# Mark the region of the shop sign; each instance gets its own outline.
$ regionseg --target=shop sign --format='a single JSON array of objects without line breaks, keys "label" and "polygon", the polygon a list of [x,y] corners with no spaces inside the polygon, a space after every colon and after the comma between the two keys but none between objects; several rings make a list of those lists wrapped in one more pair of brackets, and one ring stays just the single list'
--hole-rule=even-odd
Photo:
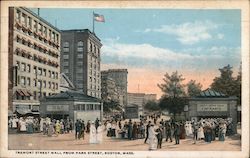
[{"label": "shop sign", "polygon": [[69,105],[47,105],[47,111],[69,111]]},{"label": "shop sign", "polygon": [[197,104],[197,111],[227,111],[227,104]]}]

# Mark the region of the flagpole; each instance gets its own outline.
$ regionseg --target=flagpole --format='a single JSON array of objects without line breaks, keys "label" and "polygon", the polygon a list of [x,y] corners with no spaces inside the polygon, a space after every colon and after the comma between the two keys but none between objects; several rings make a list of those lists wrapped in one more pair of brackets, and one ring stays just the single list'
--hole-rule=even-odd
[{"label": "flagpole", "polygon": [[94,17],[94,10],[93,12],[93,18],[92,16],[93,23],[92,21],[93,25],[92,33],[93,32],[94,33],[95,26],[94,25],[95,24]]}]

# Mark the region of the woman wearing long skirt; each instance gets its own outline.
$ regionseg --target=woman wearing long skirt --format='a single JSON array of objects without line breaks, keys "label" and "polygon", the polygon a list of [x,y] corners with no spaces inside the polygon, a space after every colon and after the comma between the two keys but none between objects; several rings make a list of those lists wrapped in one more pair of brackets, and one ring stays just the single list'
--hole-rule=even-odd
[{"label": "woman wearing long skirt", "polygon": [[96,144],[97,143],[97,139],[96,128],[94,122],[92,122],[92,124],[90,126],[90,130],[89,143],[92,144]]},{"label": "woman wearing long skirt", "polygon": [[202,126],[199,126],[198,130],[197,139],[199,140],[204,139],[205,135],[204,137],[204,131]]},{"label": "woman wearing long skirt", "polygon": [[47,123],[48,129],[47,135],[50,137],[52,136],[54,132],[54,128],[52,123],[49,123],[48,125]]},{"label": "woman wearing long skirt", "polygon": [[103,128],[101,124],[100,123],[97,129],[97,143],[101,144],[102,142],[103,137],[102,136],[103,132]]},{"label": "woman wearing long skirt", "polygon": [[58,119],[55,125],[56,135],[58,136],[60,133],[61,127],[61,123],[60,125],[59,121]]},{"label": "woman wearing long skirt", "polygon": [[149,133],[148,137],[149,145],[149,150],[156,150],[157,148],[157,139],[156,134],[157,134],[154,129],[154,125],[152,123],[151,126],[149,128]]}]

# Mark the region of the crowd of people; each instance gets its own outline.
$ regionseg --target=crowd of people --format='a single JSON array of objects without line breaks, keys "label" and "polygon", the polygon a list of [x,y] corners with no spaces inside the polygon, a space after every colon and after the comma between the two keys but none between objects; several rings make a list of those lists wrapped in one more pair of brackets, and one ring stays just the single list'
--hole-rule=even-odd
[{"label": "crowd of people", "polygon": [[157,115],[151,115],[146,117],[140,117],[140,120],[109,120],[105,121],[103,125],[101,121],[98,118],[94,121],[88,120],[86,124],[85,124],[84,120],[79,119],[74,122],[69,119],[63,119],[59,120],[47,118],[35,118],[29,117],[23,118],[11,117],[9,120],[9,128],[13,129],[17,129],[17,132],[24,133],[30,133],[39,132],[50,137],[54,135],[57,136],[60,134],[65,134],[74,132],[76,140],[84,139],[85,133],[89,134],[89,143],[102,143],[103,139],[103,132],[106,131],[107,137],[122,139],[134,140],[139,139],[143,139],[144,143],[149,143],[149,150],[154,150],[162,147],[162,142],[164,141],[169,142],[167,141],[173,142],[174,139],[176,144],[180,144],[180,139],[184,139],[187,137],[193,140],[194,145],[198,141],[204,141],[210,143],[218,138],[219,141],[224,141],[226,136],[234,134],[232,120],[231,118],[224,119],[220,118],[208,118],[204,119],[187,121],[175,121],[174,119],[166,120],[161,119],[161,117]]}]

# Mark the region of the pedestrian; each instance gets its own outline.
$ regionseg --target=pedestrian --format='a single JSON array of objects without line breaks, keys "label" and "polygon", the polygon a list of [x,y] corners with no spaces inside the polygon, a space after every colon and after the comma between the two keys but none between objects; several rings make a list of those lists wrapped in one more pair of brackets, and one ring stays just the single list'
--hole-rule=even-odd
[{"label": "pedestrian", "polygon": [[79,134],[81,131],[81,125],[78,119],[77,120],[75,123],[75,139],[79,139],[79,135],[81,134]]},{"label": "pedestrian", "polygon": [[204,139],[205,135],[204,137],[204,131],[202,125],[200,125],[198,129],[197,139],[199,140]]},{"label": "pedestrian", "polygon": [[157,148],[161,148],[162,144],[163,135],[163,131],[161,127],[161,126],[156,130],[157,134]]},{"label": "pedestrian", "polygon": [[166,138],[166,142],[167,142],[169,138],[171,143],[172,141],[172,136],[171,127],[171,123],[168,121],[166,121],[165,126]]},{"label": "pedestrian", "polygon": [[137,133],[137,125],[135,121],[133,125],[132,138],[133,140],[137,139],[137,135],[136,137]]},{"label": "pedestrian", "polygon": [[175,140],[176,144],[179,144],[180,136],[181,132],[180,129],[181,131],[179,123],[176,123],[175,125],[174,132]]},{"label": "pedestrian", "polygon": [[97,134],[95,125],[93,121],[92,122],[90,126],[90,130],[89,143],[92,144],[96,144],[97,142]]},{"label": "pedestrian", "polygon": [[128,125],[128,139],[131,140],[132,138],[132,127],[133,129],[132,124],[132,120],[130,118]]},{"label": "pedestrian", "polygon": [[198,137],[198,123],[197,122],[193,122],[192,127],[193,125],[193,137],[194,143],[195,145]]},{"label": "pedestrian", "polygon": [[95,125],[96,131],[99,125],[99,119],[97,117],[95,121]]},{"label": "pedestrian", "polygon": [[148,138],[149,132],[149,128],[151,125],[151,121],[149,121],[146,127],[146,139],[145,137],[144,143],[146,143]]},{"label": "pedestrian", "polygon": [[91,123],[90,125],[90,120],[88,120],[86,128],[86,133],[89,133],[90,131],[90,127]]},{"label": "pedestrian", "polygon": [[102,143],[103,136],[102,138],[103,131],[103,128],[101,124],[102,123],[100,123],[97,129],[97,143],[100,144]]},{"label": "pedestrian", "polygon": [[148,136],[149,146],[149,150],[156,150],[157,148],[157,139],[156,134],[157,134],[154,129],[154,125],[152,124],[150,124]]},{"label": "pedestrian", "polygon": [[85,132],[84,134],[85,130],[85,124],[83,120],[82,119],[81,126],[81,136],[83,139],[84,141]]},{"label": "pedestrian", "polygon": [[61,123],[60,125],[59,121],[58,119],[55,125],[55,129],[57,137],[60,133],[61,131]]}]

